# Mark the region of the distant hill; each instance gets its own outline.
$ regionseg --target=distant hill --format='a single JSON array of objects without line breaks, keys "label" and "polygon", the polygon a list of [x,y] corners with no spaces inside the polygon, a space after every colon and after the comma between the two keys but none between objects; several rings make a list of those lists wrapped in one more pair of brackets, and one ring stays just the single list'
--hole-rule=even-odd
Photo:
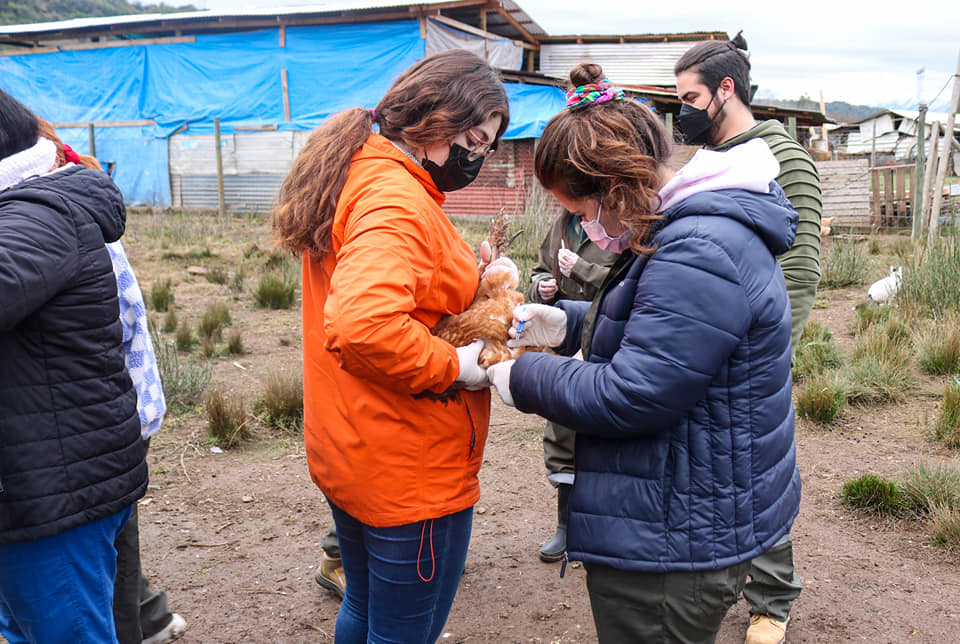
[{"label": "distant hill", "polygon": [[[827,118],[839,123],[851,123],[856,122],[880,112],[886,108],[863,105],[852,105],[843,101],[832,101],[825,104]],[[790,108],[819,111],[820,107],[819,102],[807,97],[802,97],[796,100],[786,100],[770,98],[762,98],[758,97],[755,102],[760,104]]]},{"label": "distant hill", "polygon": [[9,25],[66,20],[74,18],[99,17],[145,13],[166,13],[198,10],[193,5],[186,5],[177,7],[165,4],[142,5],[138,3],[130,3],[125,0],[11,0],[0,3],[0,25]]}]

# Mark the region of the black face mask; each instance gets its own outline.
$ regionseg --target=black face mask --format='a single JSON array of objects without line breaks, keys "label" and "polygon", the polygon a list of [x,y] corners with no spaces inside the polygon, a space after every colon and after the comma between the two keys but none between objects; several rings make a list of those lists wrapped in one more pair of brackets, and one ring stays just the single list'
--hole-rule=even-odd
[{"label": "black face mask", "polygon": [[450,146],[449,156],[443,165],[439,165],[427,158],[423,158],[422,165],[428,172],[439,190],[445,193],[463,188],[476,179],[484,161],[484,156],[479,156],[473,160],[469,159],[471,152],[465,148],[455,143]]},{"label": "black face mask", "polygon": [[[677,123],[681,132],[684,136],[686,143],[693,145],[706,145],[711,143],[710,138],[715,120],[727,102],[723,102],[714,119],[710,117],[707,109],[699,109],[687,104],[682,105],[677,119]],[[712,104],[713,100],[707,104],[707,108]]]}]

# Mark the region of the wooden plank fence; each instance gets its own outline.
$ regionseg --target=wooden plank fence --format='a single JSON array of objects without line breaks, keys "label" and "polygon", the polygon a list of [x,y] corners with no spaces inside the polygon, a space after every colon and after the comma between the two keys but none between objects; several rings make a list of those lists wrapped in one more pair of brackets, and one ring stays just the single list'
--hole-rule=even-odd
[{"label": "wooden plank fence", "polygon": [[871,180],[871,226],[879,228],[890,227],[909,227],[911,222],[912,206],[912,197],[915,191],[916,173],[916,165],[905,165],[885,166],[870,168]]},{"label": "wooden plank fence", "polygon": [[846,160],[816,162],[821,181],[823,196],[823,217],[834,217],[832,225],[834,230],[842,228],[869,228],[872,224],[869,160],[865,159],[850,159]]}]

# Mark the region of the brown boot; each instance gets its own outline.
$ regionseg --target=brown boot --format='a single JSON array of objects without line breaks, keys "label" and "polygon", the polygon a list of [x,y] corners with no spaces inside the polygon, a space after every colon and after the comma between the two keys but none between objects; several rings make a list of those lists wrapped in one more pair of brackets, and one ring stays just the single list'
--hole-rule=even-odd
[{"label": "brown boot", "polygon": [[335,594],[341,599],[344,597],[346,581],[341,561],[339,558],[330,558],[324,552],[321,563],[316,573],[315,578],[316,582],[322,586]]}]

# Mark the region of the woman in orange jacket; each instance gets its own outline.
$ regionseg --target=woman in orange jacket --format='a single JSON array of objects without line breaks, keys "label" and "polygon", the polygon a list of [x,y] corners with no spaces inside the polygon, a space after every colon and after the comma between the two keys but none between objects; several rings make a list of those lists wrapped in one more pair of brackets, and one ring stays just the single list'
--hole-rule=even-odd
[{"label": "woman in orange jacket", "polygon": [[336,628],[336,642],[396,641],[433,642],[440,635],[462,572],[472,524],[472,508],[479,497],[478,474],[489,422],[489,382],[476,360],[482,343],[456,348],[429,332],[443,316],[463,312],[473,300],[480,279],[474,254],[441,210],[445,192],[464,187],[475,177],[486,154],[495,149],[508,123],[508,100],[497,74],[481,58],[462,50],[450,50],[425,58],[400,75],[374,110],[354,108],[333,116],[311,135],[282,186],[272,225],[283,248],[302,256],[303,294],[305,439],[310,475],[326,496],[334,513],[347,585]]}]

